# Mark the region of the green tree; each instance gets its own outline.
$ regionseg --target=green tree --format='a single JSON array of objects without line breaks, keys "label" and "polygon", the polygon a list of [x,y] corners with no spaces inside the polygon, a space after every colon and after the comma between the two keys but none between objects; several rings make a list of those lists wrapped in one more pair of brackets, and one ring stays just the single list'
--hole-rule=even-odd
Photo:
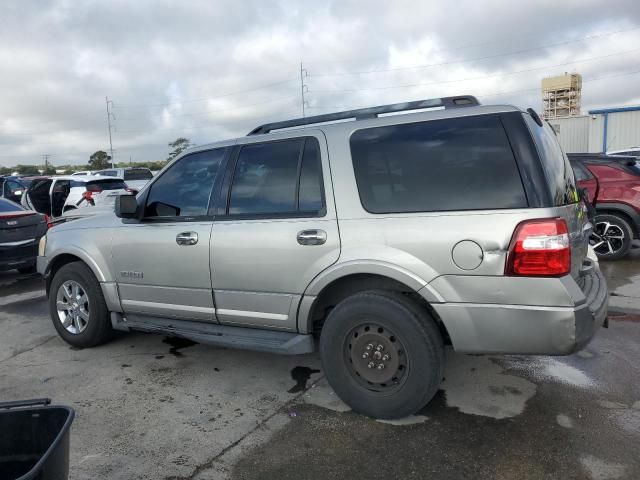
[{"label": "green tree", "polygon": [[10,175],[13,171],[14,170],[9,167],[0,166],[0,175]]},{"label": "green tree", "polygon": [[42,170],[41,170],[43,175],[55,175],[56,173],[56,169],[53,165],[49,164],[42,166]]},{"label": "green tree", "polygon": [[172,149],[169,154],[167,161],[171,161],[172,160],[185,150],[193,146],[193,145],[189,139],[183,137],[180,137],[167,145]]},{"label": "green tree", "polygon": [[100,150],[93,153],[90,157],[89,162],[89,166],[91,170],[101,170],[105,169],[110,168],[111,164],[110,163],[111,158],[107,154],[105,151]]},{"label": "green tree", "polygon": [[16,166],[16,170],[18,174],[27,175],[38,175],[41,173],[36,165],[22,165],[20,164]]}]

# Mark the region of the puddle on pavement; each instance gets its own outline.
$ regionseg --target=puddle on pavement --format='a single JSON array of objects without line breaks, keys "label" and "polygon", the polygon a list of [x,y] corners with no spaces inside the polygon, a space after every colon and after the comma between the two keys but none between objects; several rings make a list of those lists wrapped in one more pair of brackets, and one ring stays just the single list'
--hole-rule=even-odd
[{"label": "puddle on pavement", "polygon": [[169,353],[175,356],[183,356],[182,352],[179,350],[197,345],[197,342],[185,338],[177,337],[165,337],[162,342],[171,346]]},{"label": "puddle on pavement", "polygon": [[291,376],[293,380],[297,382],[295,386],[288,390],[288,393],[295,393],[300,392],[306,389],[307,383],[310,378],[311,374],[321,372],[317,369],[312,369],[308,367],[296,366],[291,371]]}]

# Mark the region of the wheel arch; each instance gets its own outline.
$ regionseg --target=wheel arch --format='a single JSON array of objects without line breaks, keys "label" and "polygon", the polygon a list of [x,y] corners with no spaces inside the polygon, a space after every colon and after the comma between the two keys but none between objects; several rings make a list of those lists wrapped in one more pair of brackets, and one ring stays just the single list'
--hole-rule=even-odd
[{"label": "wheel arch", "polygon": [[611,202],[603,202],[595,204],[596,214],[609,214],[618,216],[625,220],[631,227],[634,238],[636,239],[640,238],[640,213],[636,212],[633,207],[624,204]]},{"label": "wheel arch", "polygon": [[442,297],[422,280],[418,277],[401,269],[382,264],[373,264],[368,268],[363,270],[362,265],[344,266],[315,279],[309,286],[300,302],[298,312],[298,330],[302,333],[317,333],[321,330],[324,320],[332,308],[338,303],[348,297],[359,292],[371,290],[381,290],[399,292],[409,296],[426,309],[435,320],[444,338],[448,341],[449,336],[445,326],[431,304],[442,302]]},{"label": "wheel arch", "polygon": [[72,249],[72,251],[68,251],[57,253],[50,261],[45,272],[45,280],[46,292],[48,296],[51,281],[57,271],[65,265],[77,261],[83,262],[92,271],[99,283],[105,282],[105,276],[97,264],[85,253],[78,249]]}]

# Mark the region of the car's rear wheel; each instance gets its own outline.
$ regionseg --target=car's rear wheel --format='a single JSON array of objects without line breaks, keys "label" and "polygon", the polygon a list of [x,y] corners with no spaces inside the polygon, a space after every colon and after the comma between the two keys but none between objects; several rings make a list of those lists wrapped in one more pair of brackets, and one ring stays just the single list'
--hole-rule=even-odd
[{"label": "car's rear wheel", "polygon": [[443,341],[435,322],[424,308],[404,295],[379,291],[372,291],[353,295],[336,306],[327,318],[321,333],[320,350],[324,371],[330,384],[337,394],[355,411],[372,417],[388,419],[405,417],[416,412],[430,401],[436,392],[443,375],[444,359]]},{"label": "car's rear wheel", "polygon": [[83,262],[74,262],[63,266],[55,274],[52,280],[49,293],[49,305],[51,317],[55,327],[60,337],[72,346],[84,348],[98,345],[109,340],[113,334],[109,318],[109,313],[99,284],[92,271]]},{"label": "car's rear wheel", "polygon": [[594,229],[590,239],[590,243],[599,259],[606,260],[617,260],[623,257],[627,254],[631,247],[633,236],[633,231],[627,221],[617,215],[609,214],[598,214],[595,219]]}]

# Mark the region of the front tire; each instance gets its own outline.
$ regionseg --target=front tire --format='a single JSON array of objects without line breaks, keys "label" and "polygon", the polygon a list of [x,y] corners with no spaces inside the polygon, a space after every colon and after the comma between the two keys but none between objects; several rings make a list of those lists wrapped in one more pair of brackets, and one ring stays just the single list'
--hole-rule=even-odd
[{"label": "front tire", "polygon": [[424,308],[404,295],[381,291],[371,291],[352,295],[337,305],[329,315],[323,327],[320,340],[320,352],[324,371],[331,386],[342,400],[358,413],[377,418],[388,419],[401,418],[416,413],[434,397],[443,376],[444,360],[443,340],[434,320]]},{"label": "front tire", "polygon": [[110,324],[109,315],[100,285],[91,270],[83,262],[75,262],[64,265],[56,272],[51,283],[49,294],[49,310],[55,329],[63,340],[74,347],[85,348],[96,346],[106,342],[112,337],[113,331]]},{"label": "front tire", "polygon": [[590,243],[599,259],[604,260],[617,260],[622,258],[627,254],[631,247],[633,236],[633,231],[627,221],[617,215],[611,214],[600,214],[595,217],[595,224],[593,232],[590,239]]}]

